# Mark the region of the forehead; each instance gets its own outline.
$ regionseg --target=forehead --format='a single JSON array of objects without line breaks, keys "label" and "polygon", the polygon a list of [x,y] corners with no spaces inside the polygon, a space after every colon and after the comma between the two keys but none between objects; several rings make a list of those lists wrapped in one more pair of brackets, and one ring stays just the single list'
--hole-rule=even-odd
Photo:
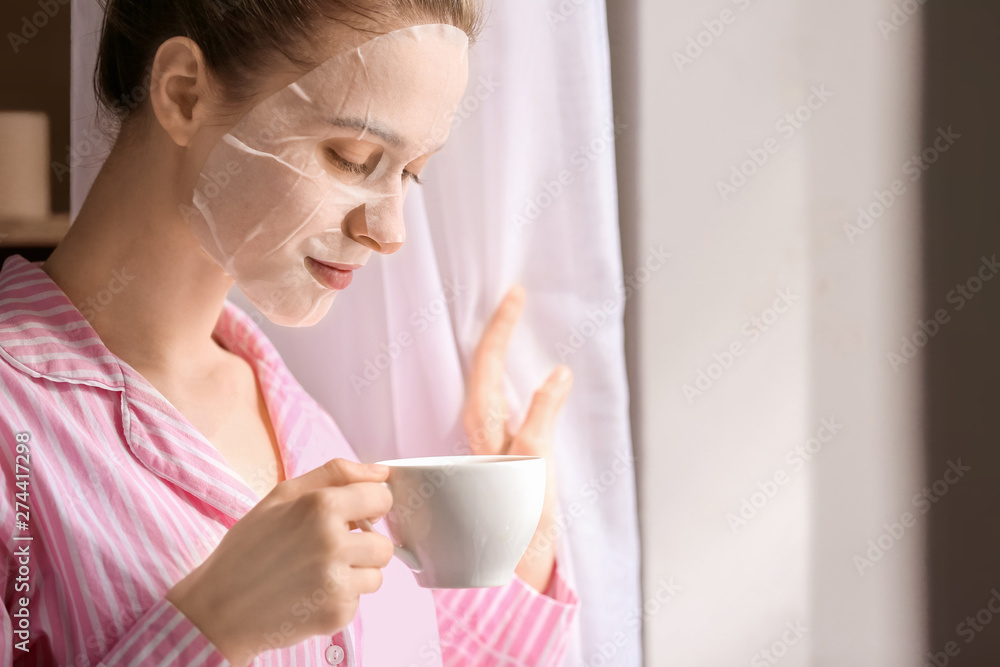
[{"label": "forehead", "polygon": [[468,74],[468,36],[460,29],[446,24],[428,24],[401,29],[378,36],[328,60],[289,86],[289,91],[314,112],[314,120],[352,130],[351,136],[384,143],[401,148],[428,147],[432,149],[443,141],[466,86]]}]

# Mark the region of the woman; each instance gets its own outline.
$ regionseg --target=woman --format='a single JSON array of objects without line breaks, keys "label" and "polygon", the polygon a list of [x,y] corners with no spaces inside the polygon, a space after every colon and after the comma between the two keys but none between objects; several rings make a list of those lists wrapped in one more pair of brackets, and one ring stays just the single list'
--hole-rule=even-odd
[{"label": "woman", "polygon": [[[43,266],[13,255],[0,269],[0,428],[4,439],[2,517],[14,540],[5,542],[4,664],[113,665],[362,664],[358,596],[378,590],[393,547],[382,534],[357,531],[356,520],[380,518],[391,506],[385,466],[362,465],[329,416],[301,389],[256,324],[224,297],[234,281],[273,322],[305,326],[318,320],[372,252],[393,253],[404,241],[401,206],[407,187],[442,143],[467,81],[465,51],[478,30],[479,10],[464,1],[388,0],[356,6],[338,0],[175,1],[109,0],[96,77],[101,100],[121,116],[119,136],[71,231]],[[558,571],[552,539],[555,488],[552,461],[539,530],[509,586],[471,591],[434,590],[442,660],[447,664],[558,664],[579,599]],[[525,295],[514,287],[493,317],[475,354],[464,416],[471,452],[551,455],[552,428],[572,382],[567,368],[557,368],[537,393],[517,434],[507,431],[501,381],[502,357]]]}]

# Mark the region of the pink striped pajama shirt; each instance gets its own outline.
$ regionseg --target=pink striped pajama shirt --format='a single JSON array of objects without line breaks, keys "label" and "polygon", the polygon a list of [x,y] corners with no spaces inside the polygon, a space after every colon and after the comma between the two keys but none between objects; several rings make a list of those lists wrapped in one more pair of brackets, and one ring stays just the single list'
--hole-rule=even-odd
[{"label": "pink striped pajama shirt", "polygon": [[[142,376],[107,349],[82,314],[37,263],[14,254],[0,268],[0,427],[2,482],[0,509],[3,533],[0,587],[5,593],[0,624],[2,665],[228,665],[212,643],[163,595],[211,553],[228,529],[260,500],[248,481],[240,477],[219,452]],[[541,595],[517,576],[507,587],[433,591],[443,665],[560,665],[579,600],[557,566],[548,589]],[[297,383],[268,339],[244,312],[227,300],[212,336],[224,347],[246,359],[254,367],[277,435],[286,478],[297,477],[336,457],[358,460],[331,417]],[[362,667],[362,614],[335,635],[313,637],[292,647],[276,649],[262,636],[255,665],[338,665]],[[97,294],[93,307],[113,295],[114,280],[107,295]]]}]

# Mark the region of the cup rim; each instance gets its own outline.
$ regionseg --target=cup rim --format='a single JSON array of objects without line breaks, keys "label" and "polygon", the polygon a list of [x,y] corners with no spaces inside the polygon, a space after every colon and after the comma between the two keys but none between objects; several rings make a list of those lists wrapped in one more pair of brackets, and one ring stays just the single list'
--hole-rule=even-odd
[{"label": "cup rim", "polygon": [[543,456],[515,455],[450,455],[400,458],[376,461],[375,463],[392,467],[418,468],[425,467],[436,468],[449,465],[460,466],[464,463],[479,463],[494,462],[511,464],[539,460],[543,460]]}]

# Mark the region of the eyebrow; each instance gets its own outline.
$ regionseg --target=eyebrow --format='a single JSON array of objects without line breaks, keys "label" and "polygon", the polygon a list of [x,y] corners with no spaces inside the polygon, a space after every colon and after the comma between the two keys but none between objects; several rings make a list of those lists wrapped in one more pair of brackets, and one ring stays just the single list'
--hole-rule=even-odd
[{"label": "eyebrow", "polygon": [[[404,140],[391,130],[377,123],[363,120],[359,118],[347,117],[349,118],[337,118],[327,119],[327,122],[333,126],[365,131],[374,135],[397,147],[405,145]],[[426,152],[431,153],[439,151],[445,144],[441,144]]]}]

